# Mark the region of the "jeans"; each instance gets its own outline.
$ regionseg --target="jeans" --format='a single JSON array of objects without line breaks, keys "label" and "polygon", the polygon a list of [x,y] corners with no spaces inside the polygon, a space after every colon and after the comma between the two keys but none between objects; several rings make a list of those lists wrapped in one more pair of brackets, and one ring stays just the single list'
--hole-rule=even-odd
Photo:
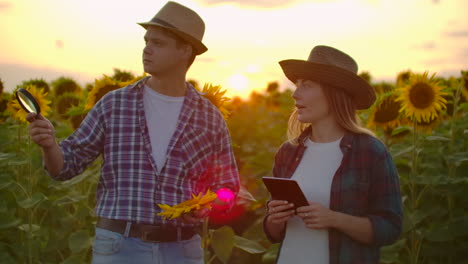
[{"label": "jeans", "polygon": [[108,263],[117,264],[169,264],[175,264],[179,263],[184,264],[203,264],[203,251],[201,247],[201,237],[197,234],[190,239],[177,242],[157,243],[145,242],[137,238],[125,237],[121,234],[104,229],[96,228],[96,232],[93,247],[93,255],[92,264],[104,264]]}]

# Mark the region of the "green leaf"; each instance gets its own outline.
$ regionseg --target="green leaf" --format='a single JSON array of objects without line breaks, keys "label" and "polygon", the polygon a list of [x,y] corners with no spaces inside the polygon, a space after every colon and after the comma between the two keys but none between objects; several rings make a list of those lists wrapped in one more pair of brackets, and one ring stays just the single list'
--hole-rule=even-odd
[{"label": "green leaf", "polygon": [[40,230],[40,226],[35,224],[33,224],[32,223],[31,228],[29,224],[23,224],[18,227],[18,229],[19,229],[25,232],[30,232],[30,231],[34,233],[35,232],[39,231]]},{"label": "green leaf", "polygon": [[8,187],[14,182],[11,181],[7,181],[9,182],[4,182],[0,183],[0,190],[1,190]]},{"label": "green leaf", "polygon": [[42,193],[34,193],[31,198],[27,198],[23,200],[19,201],[17,201],[17,203],[21,208],[28,209],[33,207],[40,203],[41,201],[46,200],[47,200],[47,197]]},{"label": "green leaf", "polygon": [[62,197],[53,202],[54,205],[61,206],[68,204],[71,204],[79,202],[87,198],[88,197],[84,195],[74,194],[70,194]]},{"label": "green leaf", "polygon": [[452,233],[448,226],[437,226],[437,228],[427,233],[425,236],[427,240],[435,242],[445,242],[450,241],[455,239],[455,237]]},{"label": "green leaf", "polygon": [[13,153],[5,153],[1,152],[0,155],[0,161],[6,160],[10,159],[16,155]]},{"label": "green leaf", "polygon": [[431,141],[450,141],[450,138],[448,138],[440,136],[428,136],[426,139],[426,140]]},{"label": "green leaf", "polygon": [[79,264],[83,263],[82,257],[78,255],[73,255],[69,257],[60,264]]},{"label": "green leaf", "polygon": [[404,248],[406,241],[406,239],[400,239],[400,240],[391,245],[382,247],[380,251],[381,253],[380,263],[400,263],[399,256],[400,251]]},{"label": "green leaf", "polygon": [[235,239],[234,241],[235,234],[233,230],[229,226],[224,226],[212,232],[211,246],[214,250],[215,254],[223,263],[227,263],[231,255],[233,248],[235,244]]},{"label": "green leaf", "polygon": [[1,215],[0,213],[0,229],[4,229],[17,226],[22,222],[20,218],[16,218],[13,214],[2,213]]},{"label": "green leaf", "polygon": [[415,146],[411,146],[409,147],[408,147],[392,155],[394,159],[395,158],[398,157],[402,155],[410,152],[413,151],[414,147]]},{"label": "green leaf", "polygon": [[243,237],[239,236],[236,235],[234,238],[235,246],[249,253],[254,254],[262,253],[266,251],[266,249],[257,242]]},{"label": "green leaf", "polygon": [[468,152],[458,152],[460,153],[455,153],[446,157],[447,159],[450,163],[454,163],[457,167],[461,165],[462,162],[468,161]]},{"label": "green leaf", "polygon": [[68,242],[70,248],[72,252],[77,253],[90,247],[91,247],[92,243],[92,238],[86,231],[82,230],[74,233],[70,235]]},{"label": "green leaf", "polygon": [[279,244],[272,244],[268,249],[266,253],[262,256],[262,263],[267,264],[271,264],[275,263],[277,256],[279,248]]},{"label": "green leaf", "polygon": [[406,131],[410,130],[410,128],[406,126],[401,126],[399,127],[394,129],[391,134],[393,136],[395,136],[401,133],[408,132]]},{"label": "green leaf", "polygon": [[0,263],[5,264],[14,264],[18,263],[18,260],[14,260],[16,259],[8,253],[9,252],[5,250],[1,250],[0,253]]}]

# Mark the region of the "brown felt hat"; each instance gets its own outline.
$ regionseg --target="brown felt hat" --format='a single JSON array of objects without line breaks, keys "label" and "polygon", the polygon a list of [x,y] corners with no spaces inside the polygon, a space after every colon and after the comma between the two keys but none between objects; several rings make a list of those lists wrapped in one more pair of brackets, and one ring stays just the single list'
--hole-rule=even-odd
[{"label": "brown felt hat", "polygon": [[279,62],[282,69],[288,79],[295,83],[299,79],[310,80],[343,89],[351,96],[356,105],[357,109],[367,109],[374,103],[376,98],[374,89],[369,83],[357,75],[358,69],[357,64],[352,57],[341,51],[332,47],[326,46],[315,46],[312,50],[309,56],[308,60],[284,60]]},{"label": "brown felt hat", "polygon": [[150,26],[155,26],[164,28],[172,32],[192,45],[196,54],[199,55],[207,51],[207,47],[202,42],[205,29],[205,24],[199,15],[192,10],[176,2],[168,1],[150,21],[142,23],[137,23],[146,29]]}]

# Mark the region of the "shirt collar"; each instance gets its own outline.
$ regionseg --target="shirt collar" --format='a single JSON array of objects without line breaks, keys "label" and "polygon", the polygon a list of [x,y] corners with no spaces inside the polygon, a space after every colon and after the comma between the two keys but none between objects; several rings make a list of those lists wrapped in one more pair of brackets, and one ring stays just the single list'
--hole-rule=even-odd
[{"label": "shirt collar", "polygon": [[[348,150],[352,149],[352,143],[355,136],[355,134],[351,132],[347,131],[340,142],[340,149],[344,152]],[[305,142],[310,134],[312,130],[312,126],[308,126],[301,134],[298,139],[298,143],[303,147],[305,147]]]},{"label": "shirt collar", "polygon": [[[189,82],[186,82],[187,88],[187,92],[185,96],[187,101],[187,102],[191,102],[195,103],[200,97],[203,93],[202,93],[195,89],[193,85]],[[134,86],[130,88],[134,89],[143,91],[144,86],[149,78],[150,78],[150,75],[139,80],[133,84],[130,85]]]}]

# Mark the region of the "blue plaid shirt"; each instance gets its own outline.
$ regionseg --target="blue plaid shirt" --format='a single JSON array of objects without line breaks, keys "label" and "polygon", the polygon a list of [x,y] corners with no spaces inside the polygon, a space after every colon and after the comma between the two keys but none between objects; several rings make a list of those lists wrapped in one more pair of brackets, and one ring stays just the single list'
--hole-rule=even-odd
[{"label": "blue plaid shirt", "polygon": [[[343,153],[343,159],[333,178],[330,196],[330,209],[336,211],[360,217],[367,217],[371,221],[373,233],[373,240],[371,244],[367,245],[354,240],[345,234],[335,229],[329,229],[329,244],[330,264],[378,264],[380,259],[379,247],[391,244],[397,240],[401,234],[403,213],[398,173],[392,159],[385,146],[381,141],[373,137],[363,134],[346,133],[340,143],[340,148]],[[294,145],[288,142],[282,145],[276,154],[273,172],[273,177],[291,178],[301,160],[306,148],[304,143],[311,131],[311,126],[299,137],[299,145]],[[273,242],[281,242],[275,240],[266,232],[268,238]]]},{"label": "blue plaid shirt", "polygon": [[189,84],[176,128],[168,146],[166,163],[159,174],[156,168],[156,163],[152,153],[147,123],[144,112],[143,93],[145,79],[134,84],[107,93],[92,109],[75,132],[60,144],[64,155],[64,168],[54,179],[67,180],[83,172],[102,153],[103,161],[97,192],[96,215],[100,217],[152,224],[168,224],[182,226],[188,225],[178,220],[164,220],[156,214],[161,211],[157,204],[174,205],[191,198],[191,194],[197,194],[208,189],[215,191],[221,188],[228,188],[237,193],[239,189],[239,178],[231,144],[230,136],[225,121],[217,108],[201,95]]}]

